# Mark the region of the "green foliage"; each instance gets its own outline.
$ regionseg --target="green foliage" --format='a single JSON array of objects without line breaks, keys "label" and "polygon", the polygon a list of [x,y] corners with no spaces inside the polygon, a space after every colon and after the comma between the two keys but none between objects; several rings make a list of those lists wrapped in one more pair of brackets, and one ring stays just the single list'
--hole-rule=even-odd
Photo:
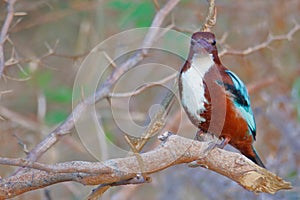
[{"label": "green foliage", "polygon": [[106,140],[112,142],[113,144],[113,141],[116,141],[112,132],[110,131],[105,130],[105,132]]},{"label": "green foliage", "polygon": [[43,89],[47,89],[48,88],[50,83],[53,78],[53,76],[52,72],[48,71],[37,71],[35,75],[34,74],[34,78],[33,80],[39,88]]},{"label": "green foliage", "polygon": [[114,135],[110,129],[109,128],[105,119],[103,119],[103,128],[105,135],[106,140],[112,142],[112,144],[115,140],[116,142],[116,139]]},{"label": "green foliage", "polygon": [[46,71],[38,70],[32,71],[29,66],[25,66],[22,71],[19,72],[18,77],[21,79],[30,78],[30,80],[28,83],[32,86],[36,86],[42,89],[44,89],[48,87],[50,83],[53,78],[53,75],[51,71]]},{"label": "green foliage", "polygon": [[59,123],[66,119],[68,115],[69,111],[65,105],[71,105],[72,99],[72,89],[66,86],[59,86],[55,85],[55,78],[52,71],[48,70],[44,70],[38,69],[34,71],[30,71],[30,67],[24,67],[24,72],[20,72],[19,77],[22,78],[26,78],[30,77],[28,84],[32,87],[38,88],[38,90],[43,92],[47,100],[47,104],[49,108],[46,114],[45,120],[46,124],[50,125],[54,125]]},{"label": "green foliage", "polygon": [[117,0],[112,0],[114,1],[110,1],[109,4],[110,7],[115,9],[121,11],[129,7],[132,3],[127,1]]},{"label": "green foliage", "polygon": [[68,9],[70,6],[68,2],[66,1],[59,1],[58,7],[61,9]]},{"label": "green foliage", "polygon": [[120,16],[119,25],[122,27],[127,27],[131,24],[132,24],[136,27],[145,27],[150,26],[153,17],[155,12],[155,9],[153,4],[152,1],[130,1],[116,0],[112,0],[114,1],[109,1],[108,5],[110,8],[119,12],[119,18]]},{"label": "green foliage", "polygon": [[45,118],[46,124],[50,125],[54,125],[59,123],[66,119],[68,115],[67,111],[63,110],[49,110],[47,113]]},{"label": "green foliage", "polygon": [[298,78],[294,83],[292,89],[292,96],[295,101],[296,105],[297,115],[298,115],[298,119],[300,122],[300,78]]},{"label": "green foliage", "polygon": [[45,94],[48,101],[60,103],[71,103],[72,101],[72,90],[70,88],[63,86],[56,88],[48,88],[45,90]]},{"label": "green foliage", "polygon": [[46,97],[48,105],[49,104],[58,106],[60,110],[54,109],[53,108],[47,112],[45,120],[47,125],[54,125],[59,123],[65,120],[68,115],[69,111],[67,110],[65,105],[71,105],[72,99],[72,89],[65,86],[56,87],[52,87],[48,85],[49,86],[44,88],[44,93]]},{"label": "green foliage", "polygon": [[21,80],[22,79],[30,78],[30,68],[27,66],[26,66],[22,68],[23,69],[18,72],[18,76]]},{"label": "green foliage", "polygon": [[294,178],[296,178],[298,174],[297,171],[293,170],[295,171],[291,171],[287,176],[289,179]]}]

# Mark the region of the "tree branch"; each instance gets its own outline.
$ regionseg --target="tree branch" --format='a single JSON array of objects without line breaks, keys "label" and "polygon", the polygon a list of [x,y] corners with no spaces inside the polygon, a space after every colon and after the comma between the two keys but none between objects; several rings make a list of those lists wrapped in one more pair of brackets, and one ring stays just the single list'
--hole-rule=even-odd
[{"label": "tree branch", "polygon": [[294,27],[287,33],[285,34],[274,36],[270,34],[269,35],[265,41],[261,43],[251,47],[246,48],[248,49],[242,50],[229,50],[226,48],[222,50],[219,54],[219,56],[230,55],[234,55],[245,56],[260,50],[265,48],[269,46],[272,42],[277,41],[286,40],[291,41],[293,37],[294,34],[300,30],[300,25],[297,23],[295,23]]},{"label": "tree branch", "polygon": [[0,77],[2,77],[2,74],[4,69],[5,63],[4,52],[4,48],[5,40],[6,42],[8,36],[7,36],[9,28],[13,19],[14,15],[14,5],[16,1],[17,0],[8,0],[7,3],[7,13],[6,18],[2,27],[0,34]]},{"label": "tree branch", "polygon": [[[146,35],[142,45],[141,50],[137,51],[135,54],[122,64],[119,67],[115,68],[113,72],[108,78],[97,90],[94,95],[89,97],[80,103],[74,108],[72,112],[64,122],[58,127],[46,136],[34,149],[30,151],[26,158],[31,161],[35,161],[57,142],[59,141],[59,138],[69,133],[72,128],[73,128],[75,123],[86,109],[98,101],[107,97],[108,97],[111,88],[114,84],[122,75],[141,61],[148,52],[148,48],[151,47],[156,38],[159,34],[158,29],[150,29],[153,27],[160,27],[165,18],[169,13],[176,5],[180,0],[169,0],[161,10],[157,12],[152,23],[148,33]],[[14,174],[18,173],[19,169]]]},{"label": "tree branch", "polygon": [[2,106],[0,106],[0,116],[6,119],[8,119],[21,126],[29,130],[34,131],[39,130],[40,125],[36,122],[33,120],[29,119],[22,115],[18,113],[6,108]]},{"label": "tree branch", "polygon": [[201,28],[201,30],[199,31],[210,32],[211,28],[216,24],[217,10],[215,6],[215,0],[208,0],[209,5],[207,17],[206,16],[205,22]]},{"label": "tree branch", "polygon": [[174,73],[158,81],[150,83],[147,83],[143,85],[134,91],[130,92],[122,93],[111,93],[110,92],[109,97],[114,98],[123,98],[135,96],[141,93],[147,89],[155,86],[159,86],[167,82],[176,78],[177,77],[177,73]]},{"label": "tree branch", "polygon": [[[0,199],[13,197],[26,192],[61,182],[70,181],[74,181],[86,185],[91,185],[106,184],[110,186],[132,183],[136,182],[127,180],[135,178],[141,174],[151,174],[179,164],[188,163],[195,161],[202,166],[225,176],[236,182],[249,191],[258,192],[263,192],[273,194],[279,190],[286,189],[291,189],[291,184],[265,169],[258,166],[241,154],[227,151],[216,148],[209,151],[211,142],[201,142],[185,138],[175,135],[169,135],[165,136],[164,140],[159,147],[151,151],[139,155],[143,162],[143,166],[141,166],[136,156],[108,160],[104,162],[89,162],[77,161],[61,163],[53,165],[49,165],[45,168],[45,164],[33,162],[28,162],[18,163],[22,166],[35,168],[40,170],[30,170],[21,174],[2,179],[0,182]],[[4,163],[3,157],[0,161],[1,164],[9,164],[8,158]],[[52,169],[59,169],[60,173],[50,170]],[[85,169],[86,172],[79,170],[77,168]],[[14,160],[10,164],[16,164]]]}]

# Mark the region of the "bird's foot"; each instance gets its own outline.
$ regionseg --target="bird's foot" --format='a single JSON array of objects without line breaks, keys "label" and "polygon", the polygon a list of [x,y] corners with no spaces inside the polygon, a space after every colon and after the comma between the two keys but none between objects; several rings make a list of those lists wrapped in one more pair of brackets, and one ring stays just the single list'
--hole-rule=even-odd
[{"label": "bird's foot", "polygon": [[[200,130],[199,129],[195,137],[195,140],[206,142],[208,143],[205,148],[202,152],[203,153],[203,157],[205,157],[215,148],[219,148],[223,149],[229,142],[230,140],[231,139],[227,137],[223,138],[222,139],[221,143],[218,142],[220,142],[219,138],[215,136],[216,135],[210,133],[206,133]],[[207,166],[202,164],[201,160],[195,160],[195,161],[188,163],[188,166],[193,168],[197,167],[201,167],[208,168]]]},{"label": "bird's foot", "polygon": [[209,145],[205,145],[205,150],[204,148],[203,153],[204,157],[206,157],[209,152],[213,149],[217,147],[218,147],[219,143],[218,145],[219,139],[213,134],[208,132],[204,132],[200,129],[196,132],[195,140],[203,142],[205,142]]},{"label": "bird's foot", "polygon": [[[195,140],[204,142],[208,145],[204,145],[203,143],[203,147],[206,149],[201,150],[204,159],[208,154],[209,154],[211,150],[212,150],[216,147],[217,147],[219,139],[217,137],[210,133],[204,133],[203,131],[199,130],[196,135],[195,138]],[[194,168],[199,167],[208,168],[208,166],[207,166],[199,159],[200,160],[196,160],[189,163],[188,164],[189,167]]]},{"label": "bird's foot", "polygon": [[218,147],[219,143],[218,145],[218,141],[212,140],[214,141],[210,141],[208,144],[208,145],[204,151],[204,155],[207,156],[207,154],[215,148]]},{"label": "bird's foot", "polygon": [[216,147],[223,149],[229,142],[230,140],[230,138],[226,137],[224,138],[222,138],[222,142],[220,144],[216,144]]},{"label": "bird's foot", "polygon": [[216,139],[216,138],[212,133],[204,132],[200,129],[199,129],[196,134],[195,139],[195,140],[200,141],[205,141],[203,142],[207,141],[211,141]]},{"label": "bird's foot", "polygon": [[215,148],[219,148],[222,149],[229,143],[230,139],[231,138],[223,138],[220,144],[219,142],[218,144],[219,140],[214,140],[209,142],[207,149],[204,151],[208,152]]},{"label": "bird's foot", "polygon": [[[201,151],[203,156],[203,158],[207,157],[207,156],[210,152],[210,151],[216,147],[217,143],[214,141],[210,141],[209,143],[208,141],[208,145],[205,148],[205,149]],[[196,160],[194,161],[193,161],[189,163],[188,162],[188,167],[194,168],[198,167],[209,168],[206,165],[202,164],[201,160]]]}]

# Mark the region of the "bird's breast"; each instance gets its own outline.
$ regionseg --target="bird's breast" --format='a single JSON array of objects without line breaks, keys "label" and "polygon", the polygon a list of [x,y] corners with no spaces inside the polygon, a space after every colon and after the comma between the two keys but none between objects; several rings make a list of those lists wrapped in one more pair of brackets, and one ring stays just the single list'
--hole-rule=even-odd
[{"label": "bird's breast", "polygon": [[205,97],[205,89],[204,78],[205,74],[209,71],[214,64],[211,55],[205,56],[194,56],[192,60],[188,69],[182,71],[180,76],[180,80],[181,88],[180,86],[181,101],[184,108],[193,123],[197,126],[201,123],[206,121],[205,117],[201,117],[201,115],[205,110],[205,104],[208,103]]},{"label": "bird's breast", "polygon": [[203,76],[202,78],[192,66],[191,68],[181,74],[181,98],[182,104],[186,111],[189,116],[193,118],[193,120],[197,120],[199,124],[200,123],[205,121],[206,120],[199,115],[204,111],[205,111],[205,107],[204,105],[207,101],[204,94],[205,90],[203,80]]}]

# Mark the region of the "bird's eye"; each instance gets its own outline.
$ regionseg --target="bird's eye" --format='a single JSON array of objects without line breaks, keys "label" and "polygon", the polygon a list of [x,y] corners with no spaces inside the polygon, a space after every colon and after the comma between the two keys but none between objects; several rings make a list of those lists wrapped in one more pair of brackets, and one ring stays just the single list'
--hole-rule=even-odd
[{"label": "bird's eye", "polygon": [[213,40],[211,44],[214,46],[215,44],[216,46],[216,40]]}]

